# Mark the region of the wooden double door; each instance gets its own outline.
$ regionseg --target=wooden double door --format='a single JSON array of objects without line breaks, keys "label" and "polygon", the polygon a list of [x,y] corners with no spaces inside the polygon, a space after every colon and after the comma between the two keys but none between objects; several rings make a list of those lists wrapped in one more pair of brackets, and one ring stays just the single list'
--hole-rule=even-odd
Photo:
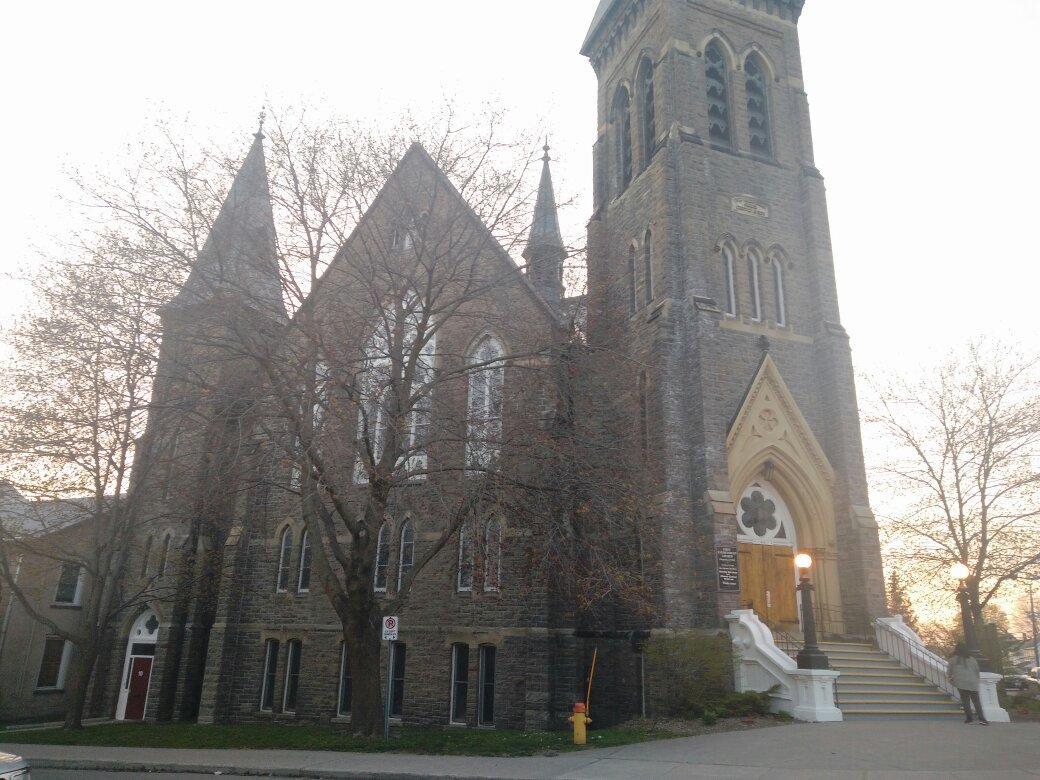
[{"label": "wooden double door", "polygon": [[796,593],[796,573],[794,563],[794,548],[782,546],[739,543],[739,564],[741,588],[741,606],[753,610],[768,626],[789,630],[797,630],[800,626]]}]

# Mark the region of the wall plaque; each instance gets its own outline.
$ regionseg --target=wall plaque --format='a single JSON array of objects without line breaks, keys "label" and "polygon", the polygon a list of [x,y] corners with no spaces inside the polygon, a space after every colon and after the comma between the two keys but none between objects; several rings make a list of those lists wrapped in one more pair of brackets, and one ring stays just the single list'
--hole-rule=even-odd
[{"label": "wall plaque", "polygon": [[718,546],[716,550],[716,554],[718,578],[718,588],[720,592],[740,592],[739,565],[739,552],[736,546]]},{"label": "wall plaque", "polygon": [[739,195],[731,197],[731,205],[732,211],[748,216],[763,218],[767,218],[771,215],[768,206],[761,201],[749,195]]}]

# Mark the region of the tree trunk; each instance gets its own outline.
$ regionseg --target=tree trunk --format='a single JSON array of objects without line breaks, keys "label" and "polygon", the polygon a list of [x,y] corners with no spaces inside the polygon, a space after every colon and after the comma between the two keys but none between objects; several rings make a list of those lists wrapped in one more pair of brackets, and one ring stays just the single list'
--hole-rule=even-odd
[{"label": "tree trunk", "polygon": [[344,636],[348,650],[351,671],[352,691],[351,713],[353,732],[365,736],[376,736],[382,733],[384,714],[383,688],[381,682],[381,623],[368,618],[355,627],[345,626]]},{"label": "tree trunk", "polygon": [[84,728],[82,724],[88,689],[91,681],[92,672],[97,659],[97,650],[94,644],[90,643],[86,648],[75,647],[73,654],[73,674],[68,688],[69,692],[68,706],[63,728],[76,730]]}]

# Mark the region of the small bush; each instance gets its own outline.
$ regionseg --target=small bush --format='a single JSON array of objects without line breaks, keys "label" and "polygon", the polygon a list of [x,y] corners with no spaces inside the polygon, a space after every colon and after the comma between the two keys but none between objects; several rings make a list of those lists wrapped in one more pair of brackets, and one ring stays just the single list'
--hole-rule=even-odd
[{"label": "small bush", "polygon": [[710,710],[706,710],[701,717],[701,721],[703,725],[707,726],[711,726],[715,725],[718,721],[718,716],[714,712]]},{"label": "small bush", "polygon": [[731,641],[727,635],[690,634],[681,636],[655,637],[646,645],[645,651],[648,674],[655,688],[665,692],[655,698],[662,715],[691,719],[744,717],[752,715],[763,715],[769,712],[770,699],[767,693],[736,693],[732,691],[733,671],[733,657]]}]

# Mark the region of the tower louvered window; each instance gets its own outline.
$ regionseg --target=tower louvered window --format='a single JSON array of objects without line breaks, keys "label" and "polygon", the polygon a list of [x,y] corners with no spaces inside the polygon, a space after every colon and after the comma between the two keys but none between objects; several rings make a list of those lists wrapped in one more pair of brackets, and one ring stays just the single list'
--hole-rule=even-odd
[{"label": "tower louvered window", "polygon": [[745,62],[747,105],[750,142],[751,151],[756,155],[767,158],[772,158],[771,130],[769,113],[767,72],[760,58],[753,53]]},{"label": "tower louvered window", "polygon": [[642,113],[643,159],[643,168],[648,166],[654,154],[656,143],[657,129],[655,107],[654,69],[652,62],[648,59],[643,61],[641,68],[642,76]]},{"label": "tower louvered window", "polygon": [[707,84],[709,135],[711,142],[727,147],[731,147],[731,137],[727,62],[720,45],[716,40],[706,47],[705,53]]},{"label": "tower louvered window", "polygon": [[617,194],[624,192],[632,180],[632,144],[630,99],[628,89],[620,87],[615,97],[612,116],[615,132],[615,148],[617,171]]}]

